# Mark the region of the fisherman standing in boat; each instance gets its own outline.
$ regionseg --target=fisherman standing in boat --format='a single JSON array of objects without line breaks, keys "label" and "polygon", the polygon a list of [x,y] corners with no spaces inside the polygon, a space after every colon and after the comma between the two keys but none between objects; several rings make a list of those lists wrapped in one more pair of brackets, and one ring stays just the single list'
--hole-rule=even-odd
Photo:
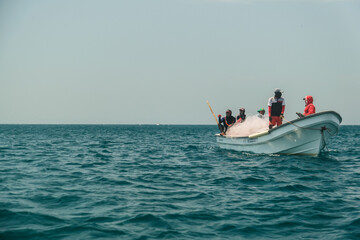
[{"label": "fisherman standing in boat", "polygon": [[239,114],[236,119],[237,119],[237,122],[240,123],[244,121],[245,121],[246,117],[245,110],[244,108],[240,108],[239,110]]},{"label": "fisherman standing in boat", "polygon": [[315,112],[315,107],[313,103],[313,97],[311,96],[304,96],[306,97],[302,99],[305,101],[305,106],[304,113],[302,114],[297,112],[296,114],[301,118],[302,117],[310,115],[315,113],[316,111]]},{"label": "fisherman standing in boat", "polygon": [[226,112],[226,117],[222,117],[220,113],[218,116],[219,120],[219,123],[222,128],[222,135],[224,135],[229,127],[231,127],[236,121],[235,117],[232,116],[232,112],[229,108]]},{"label": "fisherman standing in boat", "polygon": [[274,97],[269,98],[268,104],[269,120],[269,129],[271,129],[275,126],[277,125],[278,126],[282,125],[282,121],[284,113],[285,107],[285,102],[284,98],[280,97],[282,96],[282,92],[281,89],[276,88],[274,92],[275,93]]}]

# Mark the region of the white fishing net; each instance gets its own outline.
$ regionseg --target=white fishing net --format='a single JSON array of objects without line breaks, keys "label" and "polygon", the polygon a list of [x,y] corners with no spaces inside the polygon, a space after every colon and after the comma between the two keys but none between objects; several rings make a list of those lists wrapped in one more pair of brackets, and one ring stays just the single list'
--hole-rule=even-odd
[{"label": "white fishing net", "polygon": [[248,136],[252,134],[264,131],[268,129],[269,122],[268,120],[268,116],[263,119],[256,116],[247,116],[246,120],[244,122],[238,123],[228,129],[226,133],[227,136],[236,136],[243,137]]}]

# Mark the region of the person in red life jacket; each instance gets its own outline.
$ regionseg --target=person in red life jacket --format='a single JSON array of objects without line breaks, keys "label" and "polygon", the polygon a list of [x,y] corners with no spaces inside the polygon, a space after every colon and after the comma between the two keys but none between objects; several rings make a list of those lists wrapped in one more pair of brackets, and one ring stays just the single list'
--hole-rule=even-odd
[{"label": "person in red life jacket", "polygon": [[236,121],[235,117],[232,116],[232,112],[231,110],[227,110],[226,113],[226,117],[222,117],[220,114],[218,115],[219,121],[219,123],[222,127],[222,134],[224,135],[229,127],[231,127]]},{"label": "person in red life jacket", "polygon": [[238,123],[245,121],[246,117],[245,110],[244,108],[240,108],[239,110],[239,114],[236,118]]},{"label": "person in red life jacket", "polygon": [[302,114],[297,112],[297,115],[300,117],[302,117],[310,115],[315,113],[316,111],[315,112],[315,107],[313,103],[313,97],[311,96],[304,96],[306,97],[302,99],[305,101],[305,106],[304,113]]},{"label": "person in red life jacket", "polygon": [[268,104],[269,120],[269,129],[271,129],[275,126],[277,125],[278,126],[282,125],[282,119],[284,114],[285,106],[285,102],[284,98],[280,97],[282,96],[282,91],[279,89],[275,89],[274,93],[275,93],[274,97],[269,98]]}]

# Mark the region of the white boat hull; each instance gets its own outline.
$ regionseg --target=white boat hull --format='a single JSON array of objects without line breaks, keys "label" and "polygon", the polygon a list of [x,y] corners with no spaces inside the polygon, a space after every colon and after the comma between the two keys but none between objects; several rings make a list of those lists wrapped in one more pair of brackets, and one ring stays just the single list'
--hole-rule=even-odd
[{"label": "white boat hull", "polygon": [[257,153],[274,154],[296,154],[317,156],[324,147],[327,140],[330,136],[335,135],[338,131],[342,120],[341,117],[338,113],[331,111],[326,111],[307,116],[282,125],[271,130],[245,137],[227,136],[215,135],[220,148]]}]

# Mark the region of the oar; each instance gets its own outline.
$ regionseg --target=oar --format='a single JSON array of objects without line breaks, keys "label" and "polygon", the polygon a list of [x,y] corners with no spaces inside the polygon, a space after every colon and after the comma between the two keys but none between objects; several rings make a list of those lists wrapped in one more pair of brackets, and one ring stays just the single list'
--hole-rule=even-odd
[{"label": "oar", "polygon": [[214,117],[220,131],[222,134],[223,130],[222,127],[219,123],[210,105],[209,101],[207,101],[208,107],[209,105],[210,110],[212,113]]}]

